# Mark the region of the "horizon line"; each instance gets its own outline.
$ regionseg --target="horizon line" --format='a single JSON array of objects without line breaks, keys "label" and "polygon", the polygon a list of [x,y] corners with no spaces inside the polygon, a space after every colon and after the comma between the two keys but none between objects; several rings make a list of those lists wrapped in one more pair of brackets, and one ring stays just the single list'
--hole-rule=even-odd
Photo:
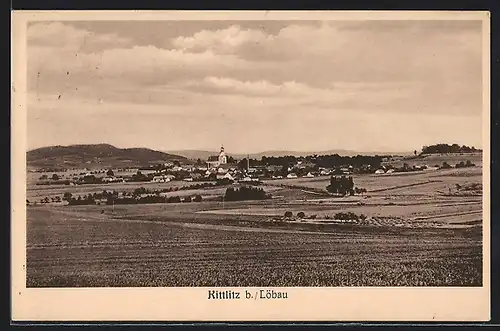
[{"label": "horizon line", "polygon": [[[387,154],[402,153],[412,153],[416,150],[421,152],[422,146],[417,149],[409,149],[405,151],[401,150],[397,151],[395,150],[360,150],[339,148],[335,148],[320,150],[311,150],[303,151],[305,150],[282,149],[272,149],[249,152],[226,152],[226,154],[231,155],[231,154],[236,155],[261,154],[271,152],[283,152],[306,153],[316,154],[324,152],[335,151],[341,151],[353,153],[372,153],[379,154],[383,153]],[[165,153],[198,151],[201,152],[209,152],[218,153],[218,149],[213,149],[213,150],[201,148],[177,149],[157,149],[143,146],[141,147],[136,146],[122,147],[109,143],[104,142],[100,143],[79,143],[63,145],[46,145],[26,150],[28,152],[43,148],[58,147],[84,146],[101,145],[108,145],[120,149],[143,148]],[[432,145],[443,144],[453,145],[454,143],[437,143]],[[477,150],[482,151],[482,147]],[[476,147],[472,145],[468,147]],[[464,144],[457,144],[461,146]]]}]

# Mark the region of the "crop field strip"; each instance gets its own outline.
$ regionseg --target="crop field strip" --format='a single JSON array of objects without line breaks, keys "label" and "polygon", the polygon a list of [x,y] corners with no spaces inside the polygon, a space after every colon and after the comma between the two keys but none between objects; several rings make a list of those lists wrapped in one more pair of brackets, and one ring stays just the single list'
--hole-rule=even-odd
[{"label": "crop field strip", "polygon": [[[98,242],[98,238],[87,241],[93,232],[74,234],[81,237],[81,243],[71,247],[77,241],[71,240],[69,246],[48,251],[38,250],[29,250],[29,265],[35,269],[58,275],[68,274],[67,280],[82,281],[75,286],[84,286],[89,281],[100,282],[105,281],[118,282],[117,287],[138,284],[150,284],[156,281],[165,285],[189,286],[193,282],[217,284],[208,279],[201,280],[193,279],[193,271],[197,269],[197,274],[216,275],[217,280],[227,282],[233,280],[235,284],[243,284],[247,281],[255,281],[254,272],[269,276],[269,282],[288,284],[293,276],[273,273],[274,269],[296,273],[304,284],[308,282],[326,284],[330,281],[334,284],[357,283],[350,278],[348,270],[351,266],[368,265],[372,271],[383,270],[381,262],[404,259],[408,270],[412,269],[412,264],[420,264],[422,259],[436,261],[451,256],[464,257],[471,251],[477,253],[469,243],[453,238],[435,240],[431,235],[427,240],[387,237],[350,238],[301,233],[265,233],[231,232],[168,227],[167,231],[158,228],[159,224],[148,224],[148,235],[142,233],[140,240],[135,239],[129,244],[121,243],[122,238],[113,243]],[[116,228],[114,224],[106,223],[106,227],[98,224],[96,230],[118,238],[131,235],[130,229],[140,225],[136,223]],[[129,269],[132,273],[131,264],[141,276],[133,276],[127,281],[120,276],[120,272]],[[50,282],[55,280],[57,287],[57,276],[31,274],[29,267],[28,273]],[[399,277],[404,280],[407,271],[401,270]],[[226,271],[213,270],[215,264]],[[312,277],[305,276],[312,271],[317,275]],[[465,265],[478,263],[466,260]],[[82,245],[89,245],[90,249],[82,249]],[[370,279],[375,284],[379,283],[374,279]]]}]

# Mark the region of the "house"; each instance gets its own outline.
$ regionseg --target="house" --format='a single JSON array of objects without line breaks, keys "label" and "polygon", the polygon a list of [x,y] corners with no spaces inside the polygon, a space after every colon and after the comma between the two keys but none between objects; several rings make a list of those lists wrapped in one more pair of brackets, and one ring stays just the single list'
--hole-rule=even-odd
[{"label": "house", "polygon": [[324,176],[326,175],[330,175],[330,171],[325,169],[323,169],[322,171],[321,169],[320,175]]},{"label": "house", "polygon": [[154,176],[152,180],[152,182],[161,183],[170,182],[171,179],[167,176],[163,175],[157,175],[159,176]]},{"label": "house", "polygon": [[138,173],[139,171],[144,175],[154,174],[157,173],[157,170],[149,168],[142,168],[144,169],[140,169],[139,168]]},{"label": "house", "polygon": [[298,178],[296,174],[294,173],[289,173],[287,176],[287,178]]},{"label": "house", "polygon": [[188,177],[183,180],[187,182],[192,182],[193,180],[193,178],[192,177]]},{"label": "house", "polygon": [[229,173],[225,173],[227,174],[224,174],[223,178],[225,179],[234,180],[234,177]]},{"label": "house", "polygon": [[428,166],[423,170],[434,171],[439,169],[439,167]]},{"label": "house", "polygon": [[388,169],[386,173],[389,174],[394,173],[394,169],[389,169],[389,171]]},{"label": "house", "polygon": [[296,168],[300,169],[313,168],[315,167],[315,164],[311,162],[298,162],[296,166]]},{"label": "house", "polygon": [[108,177],[106,177],[102,178],[102,181],[106,183],[123,182],[125,181],[123,180],[125,179],[116,177],[110,176]]},{"label": "house", "polygon": [[269,165],[263,168],[269,172],[276,172],[281,170],[282,166],[273,165]]},{"label": "house", "polygon": [[173,175],[164,175],[164,177],[170,181],[175,180],[176,177]]},{"label": "house", "polygon": [[383,174],[386,172],[382,169],[379,169],[375,171],[375,174]]},{"label": "house", "polygon": [[340,170],[342,173],[342,174],[346,175],[350,174],[349,168],[345,167],[341,167]]},{"label": "house", "polygon": [[303,177],[307,178],[313,178],[314,176],[310,171],[308,174]]},{"label": "house", "polygon": [[233,181],[234,179],[232,175],[228,173],[224,174],[218,174],[216,178],[216,179],[221,180],[225,179]]},{"label": "house", "polygon": [[197,180],[201,179],[202,175],[199,173],[193,173],[190,175],[193,180]]},{"label": "house", "polygon": [[223,167],[219,167],[218,166],[217,171],[219,174],[224,174],[228,172],[228,169],[226,169]]}]

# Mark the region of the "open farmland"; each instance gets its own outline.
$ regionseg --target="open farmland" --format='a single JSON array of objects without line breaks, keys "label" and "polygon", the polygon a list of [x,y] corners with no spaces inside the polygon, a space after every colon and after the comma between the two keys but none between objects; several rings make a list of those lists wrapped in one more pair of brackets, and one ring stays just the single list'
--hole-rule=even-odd
[{"label": "open farmland", "polygon": [[[105,190],[110,191],[131,192],[138,188],[143,187],[152,190],[187,187],[193,185],[193,182],[176,181],[174,182],[161,183],[145,182],[109,183],[110,184],[91,184],[74,186],[62,185],[38,185],[28,186],[27,195],[27,199],[57,196],[61,196],[66,192],[70,192],[73,194],[88,194],[99,193]],[[195,184],[203,184],[207,182],[198,182]],[[181,190],[177,193],[181,194]]]},{"label": "open farmland", "polygon": [[[76,206],[40,205],[27,207],[27,283],[28,287],[95,286],[480,286],[482,282],[482,196],[451,196],[446,194],[457,185],[481,182],[481,168],[421,172],[401,175],[367,175],[354,177],[355,185],[368,188],[367,194],[342,198],[328,197],[306,190],[310,188],[325,188],[328,178],[272,180],[261,186],[274,197],[270,200],[230,202],[204,200],[198,203],[169,203],[109,206],[105,205]],[[61,188],[43,188],[60,194],[71,189],[74,194],[110,189],[106,186],[85,185]],[[223,195],[225,187],[169,192],[174,195],[199,193],[206,197]],[[334,218],[337,212],[349,212],[368,216],[364,221],[343,221]],[[282,217],[286,211],[306,213],[305,219]],[[160,187],[191,184],[182,182],[151,184]],[[131,184],[117,184],[124,191]],[[138,183],[129,188],[149,187]],[[28,196],[36,195],[28,187]],[[297,186],[305,189],[287,187]]]},{"label": "open farmland", "polygon": [[448,154],[434,154],[420,155],[413,157],[397,157],[383,163],[397,167],[401,167],[405,163],[411,166],[420,166],[424,165],[431,166],[442,165],[443,162],[446,162],[451,165],[454,165],[460,162],[464,162],[470,161],[478,166],[482,166],[482,153],[452,153]]},{"label": "open farmland", "polygon": [[[371,232],[339,229],[333,232],[307,231],[290,228],[258,228],[245,226],[243,221],[224,226],[221,220],[203,223],[210,226],[197,226],[200,220],[188,220],[170,221],[170,217],[163,217],[164,208],[157,210],[157,220],[145,219],[134,215],[124,218],[114,218],[108,209],[105,214],[91,214],[76,210],[67,213],[39,207],[28,210],[28,286],[56,287],[61,286],[388,286],[392,285],[425,286],[453,285],[476,286],[481,284],[481,230],[472,229],[436,232],[429,230],[414,230],[398,234],[382,231]],[[124,207],[117,215],[127,214]]]}]

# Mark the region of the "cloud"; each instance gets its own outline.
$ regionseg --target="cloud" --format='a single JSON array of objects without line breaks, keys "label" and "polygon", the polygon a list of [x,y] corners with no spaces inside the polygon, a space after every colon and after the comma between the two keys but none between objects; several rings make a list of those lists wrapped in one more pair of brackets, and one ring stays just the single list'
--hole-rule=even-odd
[{"label": "cloud", "polygon": [[153,46],[147,46],[124,48],[105,49],[97,53],[84,53],[76,52],[71,49],[43,46],[30,46],[28,50],[28,86],[31,91],[50,93],[66,93],[71,90],[93,87],[96,93],[104,93],[103,89],[108,91],[128,89],[133,90],[139,93],[143,90],[147,92],[156,86],[162,86],[171,82],[192,79],[201,79],[208,75],[237,73],[255,69],[260,67],[231,55],[217,55],[208,50],[200,53],[192,53],[180,50],[161,49]]},{"label": "cloud", "polygon": [[[121,21],[121,29],[109,22],[105,31],[59,22],[34,24],[29,26],[28,52],[28,77],[30,96],[29,114],[31,130],[38,126],[38,135],[30,135],[41,142],[47,130],[57,131],[77,123],[82,126],[79,134],[83,136],[99,130],[112,134],[104,123],[117,123],[116,136],[126,135],[127,125],[134,126],[134,133],[147,132],[140,144],[147,145],[147,140],[162,141],[162,133],[179,142],[188,125],[200,129],[199,139],[192,143],[202,145],[209,136],[218,141],[227,141],[246,130],[250,124],[266,133],[268,139],[282,145],[288,143],[281,136],[289,137],[306,125],[315,126],[322,129],[309,131],[307,141],[319,141],[328,149],[337,138],[325,135],[312,137],[318,132],[339,132],[341,139],[357,123],[363,122],[359,144],[372,144],[372,137],[391,126],[391,134],[414,134],[403,143],[410,145],[412,139],[433,140],[453,134],[447,124],[459,121],[469,136],[480,136],[480,131],[471,131],[467,118],[472,122],[480,116],[482,99],[481,34],[475,25],[446,28],[447,24],[376,22],[309,22],[281,23],[272,29],[266,29],[264,20],[260,25],[231,24],[211,28],[208,22],[183,30],[183,22],[174,23],[162,43],[157,35],[154,43],[148,42],[147,33],[141,32],[141,43],[137,44],[126,32],[133,28]],[[412,130],[413,118],[418,115],[430,123],[418,122],[418,129]],[[147,125],[153,126],[160,131],[152,139]],[[228,128],[221,137],[213,133],[222,125]],[[287,121],[288,129],[276,129],[284,117]],[[380,117],[377,125],[385,128],[372,128],[371,120]],[[141,29],[149,30],[145,22]],[[206,126],[197,126],[197,120]],[[300,140],[289,144],[302,144]],[[74,141],[77,133],[70,135]]]},{"label": "cloud", "polygon": [[341,82],[337,82],[326,88],[319,88],[295,81],[287,81],[277,84],[265,80],[251,81],[242,81],[226,77],[215,77],[211,76],[199,81],[186,82],[182,89],[187,91],[205,94],[226,96],[225,101],[234,100],[239,102],[256,106],[263,102],[278,108],[285,108],[303,106],[308,106],[312,109],[324,108],[331,109],[338,107],[360,111],[373,110],[383,107],[387,110],[398,111],[400,105],[412,98],[417,90],[418,86],[407,84],[389,84]]},{"label": "cloud", "polygon": [[98,50],[108,47],[113,47],[131,45],[132,41],[130,38],[125,38],[112,33],[100,34],[96,34],[91,31],[74,27],[71,25],[60,22],[43,22],[30,24],[27,31],[27,40],[29,45],[37,46],[56,47],[60,49],[78,51],[91,51],[94,49]]},{"label": "cloud", "polygon": [[230,94],[241,94],[251,96],[261,96],[276,97],[280,96],[297,97],[307,95],[323,93],[328,91],[312,88],[304,84],[298,83],[294,81],[287,81],[280,84],[274,84],[266,80],[250,81],[242,81],[226,77],[215,77],[211,76],[206,78],[199,82],[192,82],[187,86],[192,86],[205,88],[205,91],[220,92]]},{"label": "cloud", "polygon": [[480,80],[481,67],[481,30],[479,24],[467,25],[451,21],[439,24],[423,22],[403,22],[375,22],[365,22],[371,29],[362,28],[358,24],[338,22],[321,22],[315,25],[292,24],[284,27],[274,34],[254,29],[244,29],[237,25],[230,26],[225,29],[211,30],[203,30],[190,36],[178,37],[172,41],[173,46],[179,49],[200,52],[209,50],[217,54],[231,54],[255,63],[263,61],[274,62],[278,69],[272,71],[272,75],[277,75],[282,80],[292,80],[295,74],[311,83],[327,84],[332,80],[349,81],[422,80],[451,75],[462,78]]},{"label": "cloud", "polygon": [[229,54],[233,53],[234,49],[242,46],[248,43],[259,43],[264,41],[268,38],[273,38],[262,31],[250,29],[244,29],[237,25],[233,25],[225,29],[211,30],[203,30],[188,37],[179,36],[171,41],[172,45],[176,48],[197,52],[201,51],[210,50],[223,54]]}]

